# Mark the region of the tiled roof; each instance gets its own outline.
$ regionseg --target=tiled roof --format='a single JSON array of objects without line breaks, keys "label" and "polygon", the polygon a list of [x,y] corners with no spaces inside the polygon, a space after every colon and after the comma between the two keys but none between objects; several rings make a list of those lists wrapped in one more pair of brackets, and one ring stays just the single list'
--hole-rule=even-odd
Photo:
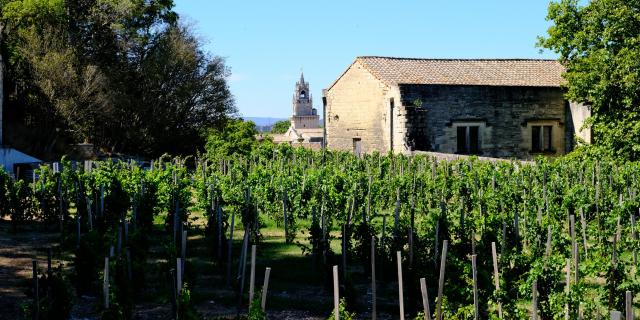
[{"label": "tiled roof", "polygon": [[563,82],[562,74],[565,69],[560,63],[554,60],[518,59],[428,59],[365,56],[356,58],[356,62],[360,62],[376,77],[388,85],[405,84],[430,84],[463,85],[508,86],[554,87],[559,87]]}]

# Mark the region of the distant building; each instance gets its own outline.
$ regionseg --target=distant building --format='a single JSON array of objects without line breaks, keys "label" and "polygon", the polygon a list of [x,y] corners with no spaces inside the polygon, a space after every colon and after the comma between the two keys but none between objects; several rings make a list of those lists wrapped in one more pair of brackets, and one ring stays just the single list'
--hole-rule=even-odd
[{"label": "distant building", "polygon": [[291,124],[287,132],[281,135],[274,135],[274,142],[279,143],[288,143],[294,145],[300,145],[316,149],[321,148],[323,143],[323,129],[320,125],[320,119],[316,109],[313,106],[313,100],[310,91],[309,83],[304,81],[304,75],[301,73],[300,79],[295,86],[292,102],[292,115],[290,119]]},{"label": "distant building", "polygon": [[529,159],[537,155],[562,155],[572,150],[576,144],[575,136],[586,142],[590,143],[590,128],[581,130],[584,120],[590,116],[590,107],[567,101],[561,87],[564,68],[559,62],[551,60],[510,59],[426,59],[375,57],[358,57],[324,93],[327,103],[326,119],[327,145],[328,149],[351,150],[357,153],[374,151],[404,153],[416,151],[429,151],[460,154],[472,154],[491,157]]}]

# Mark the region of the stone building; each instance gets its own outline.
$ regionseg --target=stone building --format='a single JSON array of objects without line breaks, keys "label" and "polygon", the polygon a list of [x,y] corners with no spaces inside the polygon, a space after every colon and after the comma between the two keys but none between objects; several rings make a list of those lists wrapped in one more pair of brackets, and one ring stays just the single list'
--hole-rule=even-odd
[{"label": "stone building", "polygon": [[537,155],[561,155],[573,150],[577,139],[590,143],[590,129],[582,129],[583,121],[591,115],[588,106],[566,101],[561,87],[564,68],[555,60],[505,59],[426,59],[375,57],[358,57],[324,93],[326,105],[327,148],[341,150],[352,150],[357,153],[377,151],[401,153],[415,151],[429,151],[462,154],[472,154],[490,157],[529,159]]}]

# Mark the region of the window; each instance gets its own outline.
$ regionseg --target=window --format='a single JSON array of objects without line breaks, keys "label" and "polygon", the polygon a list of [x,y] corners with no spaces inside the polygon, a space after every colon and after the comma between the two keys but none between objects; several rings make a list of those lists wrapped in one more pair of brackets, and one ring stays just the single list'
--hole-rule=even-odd
[{"label": "window", "polygon": [[537,125],[535,126],[531,126],[532,132],[532,139],[531,152],[553,152],[552,143],[552,126],[544,125],[546,126]]},{"label": "window", "polygon": [[480,141],[479,126],[457,126],[457,153],[462,154],[479,154],[481,150],[480,145]]},{"label": "window", "polygon": [[306,98],[306,93],[304,90],[300,92],[300,97],[302,98]]}]

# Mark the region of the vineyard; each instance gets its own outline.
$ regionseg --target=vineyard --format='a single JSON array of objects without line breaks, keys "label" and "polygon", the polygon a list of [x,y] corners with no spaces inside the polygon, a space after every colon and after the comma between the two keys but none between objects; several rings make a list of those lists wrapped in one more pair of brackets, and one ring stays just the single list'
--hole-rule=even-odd
[{"label": "vineyard", "polygon": [[482,161],[474,158],[443,162],[431,157],[371,154],[359,158],[349,153],[312,151],[284,146],[261,146],[248,157],[224,159],[190,158],[160,158],[143,167],[134,162],[111,161],[75,163],[63,159],[60,163],[39,167],[31,181],[14,180],[0,171],[0,214],[17,234],[34,224],[60,236],[54,243],[41,244],[60,265],[34,261],[34,278],[23,286],[29,297],[21,304],[22,318],[47,319],[68,319],[80,296],[96,297],[91,310],[97,319],[138,319],[138,308],[151,304],[163,306],[166,319],[235,318],[260,319],[285,317],[283,311],[298,310],[312,318],[535,319],[632,319],[640,290],[637,229],[640,165],[570,157],[532,162]]}]

